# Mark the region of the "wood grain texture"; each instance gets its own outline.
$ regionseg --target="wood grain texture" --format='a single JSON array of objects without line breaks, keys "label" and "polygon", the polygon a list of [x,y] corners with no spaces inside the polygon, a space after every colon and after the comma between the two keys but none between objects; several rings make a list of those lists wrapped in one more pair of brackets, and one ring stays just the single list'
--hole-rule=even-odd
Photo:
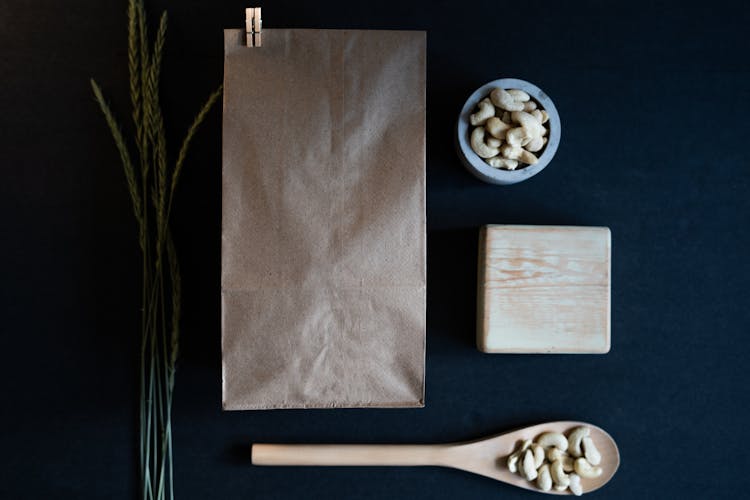
[{"label": "wood grain texture", "polygon": [[491,353],[607,353],[610,347],[610,271],[611,237],[609,228],[595,227],[489,225],[481,229],[479,247],[477,344],[481,351]]}]

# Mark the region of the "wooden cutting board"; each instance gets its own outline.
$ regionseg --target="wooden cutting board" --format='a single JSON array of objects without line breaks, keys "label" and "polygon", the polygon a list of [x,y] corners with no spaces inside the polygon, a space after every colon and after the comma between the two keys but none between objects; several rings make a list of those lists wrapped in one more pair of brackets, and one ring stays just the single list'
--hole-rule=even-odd
[{"label": "wooden cutting board", "polygon": [[610,348],[610,281],[611,233],[606,227],[536,226],[489,225],[481,228],[479,246],[477,346],[481,351],[489,353],[607,353]]}]

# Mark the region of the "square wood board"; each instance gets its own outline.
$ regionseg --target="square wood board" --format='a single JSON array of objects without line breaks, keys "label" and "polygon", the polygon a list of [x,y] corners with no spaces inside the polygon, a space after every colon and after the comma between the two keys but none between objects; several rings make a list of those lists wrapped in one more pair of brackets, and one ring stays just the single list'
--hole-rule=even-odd
[{"label": "square wood board", "polygon": [[489,353],[606,353],[610,350],[611,232],[606,227],[489,225],[481,228],[479,245],[477,346],[481,351]]}]

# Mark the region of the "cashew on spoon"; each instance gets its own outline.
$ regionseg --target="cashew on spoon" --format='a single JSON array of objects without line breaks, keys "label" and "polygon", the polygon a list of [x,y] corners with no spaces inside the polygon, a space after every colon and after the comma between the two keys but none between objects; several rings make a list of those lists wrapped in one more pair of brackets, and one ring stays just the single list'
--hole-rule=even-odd
[{"label": "cashew on spoon", "polygon": [[[585,425],[569,429],[567,438],[564,433],[554,430],[549,430],[540,434],[530,445],[524,440],[523,450],[519,448],[507,458],[508,470],[512,473],[518,473],[520,477],[529,482],[534,481],[539,491],[548,492],[553,488],[557,492],[563,492],[569,489],[573,495],[581,495],[584,489],[588,489],[591,482],[604,474],[605,468],[598,466],[602,461],[602,454],[595,445],[592,434],[605,446],[609,445],[598,428]],[[578,452],[584,455],[575,457]],[[575,455],[570,457],[569,452]]]}]

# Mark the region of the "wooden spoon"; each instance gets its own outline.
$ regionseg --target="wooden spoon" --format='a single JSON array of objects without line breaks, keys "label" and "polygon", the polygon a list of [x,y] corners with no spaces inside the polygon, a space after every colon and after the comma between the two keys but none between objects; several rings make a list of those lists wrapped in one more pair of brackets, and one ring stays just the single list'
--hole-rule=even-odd
[{"label": "wooden spoon", "polygon": [[252,444],[252,464],[257,465],[338,466],[442,466],[464,470],[537,492],[555,494],[570,494],[569,490],[561,492],[553,490],[545,492],[519,475],[511,473],[506,466],[507,457],[517,449],[520,441],[535,438],[544,432],[557,432],[566,434],[575,427],[586,426],[590,428],[590,436],[600,452],[602,457],[600,466],[604,472],[597,478],[581,479],[582,489],[586,493],[596,490],[608,482],[616,472],[620,461],[619,454],[615,441],[602,429],[587,423],[572,421],[557,421],[527,427],[503,434],[469,442],[428,445],[396,445],[268,444]]}]

